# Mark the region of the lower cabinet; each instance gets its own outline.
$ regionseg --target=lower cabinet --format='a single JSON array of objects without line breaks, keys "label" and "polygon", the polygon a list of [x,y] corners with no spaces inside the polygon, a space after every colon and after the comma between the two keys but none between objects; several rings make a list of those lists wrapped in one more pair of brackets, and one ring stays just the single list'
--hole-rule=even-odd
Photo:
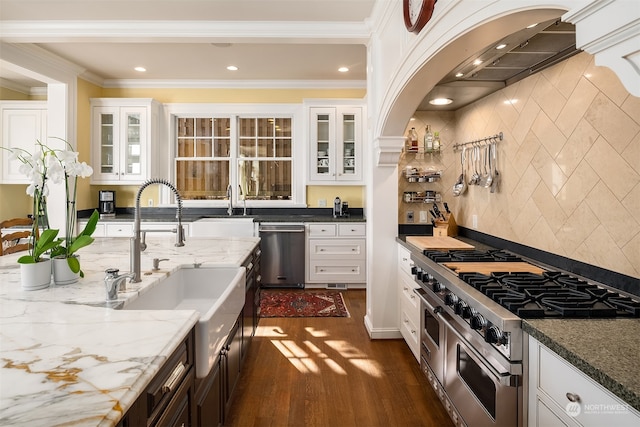
[{"label": "lower cabinet", "polygon": [[398,285],[398,294],[399,328],[402,335],[417,361],[420,362],[420,329],[421,311],[419,297],[412,291],[419,287],[411,274],[411,270],[412,264],[409,251],[398,243],[397,277]]},{"label": "lower cabinet", "polygon": [[190,426],[194,425],[195,418],[193,410],[194,406],[194,396],[195,362],[194,358],[195,342],[195,334],[193,329],[169,358],[165,364],[152,380],[145,390],[119,422],[118,427],[158,426],[156,427]]},{"label": "lower cabinet", "polygon": [[529,348],[528,427],[539,427],[567,426],[571,427],[632,426],[636,427],[640,425],[640,415],[637,411],[551,350],[532,337],[529,337]]},{"label": "lower cabinet", "polygon": [[196,381],[196,410],[194,426],[203,427],[213,427],[223,425],[232,402],[233,394],[239,378],[242,365],[242,350],[243,330],[242,326],[243,318],[242,313],[233,327],[227,340],[223,346],[212,369],[207,378]]}]

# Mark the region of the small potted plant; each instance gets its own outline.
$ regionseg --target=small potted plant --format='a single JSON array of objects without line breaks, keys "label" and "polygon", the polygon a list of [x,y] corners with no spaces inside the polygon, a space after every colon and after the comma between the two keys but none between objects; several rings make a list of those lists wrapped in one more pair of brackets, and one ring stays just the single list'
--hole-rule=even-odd
[{"label": "small potted plant", "polygon": [[[94,240],[91,236],[95,230],[99,216],[97,210],[93,212],[85,228],[77,236],[73,236],[76,224],[76,206],[77,184],[78,177],[87,177],[93,173],[93,169],[84,162],[78,162],[78,153],[73,151],[70,144],[61,138],[55,138],[64,142],[68,148],[64,150],[53,149],[37,140],[37,144],[39,149],[32,155],[24,150],[10,150],[13,158],[21,161],[20,171],[30,179],[31,183],[27,188],[27,193],[34,198],[34,213],[33,254],[22,257],[17,261],[22,264],[43,262],[42,255],[49,250],[54,264],[52,268],[55,284],[65,284],[72,283],[78,280],[78,276],[84,277],[76,251],[91,244]],[[48,181],[58,184],[64,181],[65,185],[66,205],[66,226],[64,238],[56,239],[59,230],[49,230],[46,212],[46,197],[48,193]],[[47,228],[39,237],[37,231],[40,227]]]}]

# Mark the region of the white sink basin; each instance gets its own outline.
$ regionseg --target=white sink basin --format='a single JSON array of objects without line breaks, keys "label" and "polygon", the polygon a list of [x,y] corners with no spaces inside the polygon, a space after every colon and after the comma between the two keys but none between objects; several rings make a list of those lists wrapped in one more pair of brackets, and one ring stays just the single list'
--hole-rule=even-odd
[{"label": "white sink basin", "polygon": [[255,225],[252,217],[243,217],[237,217],[203,218],[192,222],[190,226],[190,231],[191,237],[255,237]]},{"label": "white sink basin", "polygon": [[123,310],[197,310],[201,316],[195,328],[196,376],[201,379],[207,376],[231,329],[243,308],[245,300],[245,267],[209,267],[194,268],[183,267],[152,288],[132,300],[125,303]]}]

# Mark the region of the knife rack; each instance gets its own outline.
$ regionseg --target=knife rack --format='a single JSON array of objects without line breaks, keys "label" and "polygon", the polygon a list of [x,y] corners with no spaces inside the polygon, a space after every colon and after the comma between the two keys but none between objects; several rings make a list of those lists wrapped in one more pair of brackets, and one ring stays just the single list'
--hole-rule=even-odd
[{"label": "knife rack", "polygon": [[445,214],[446,221],[444,220],[436,220],[433,229],[433,236],[445,237],[444,236],[454,237],[458,235],[458,227],[453,214],[451,213],[449,214]]}]

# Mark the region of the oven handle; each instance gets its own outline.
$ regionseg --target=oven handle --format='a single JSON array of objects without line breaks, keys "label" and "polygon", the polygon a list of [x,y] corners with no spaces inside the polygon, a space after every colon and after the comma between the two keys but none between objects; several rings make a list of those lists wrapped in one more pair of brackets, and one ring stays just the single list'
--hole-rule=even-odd
[{"label": "oven handle", "polygon": [[426,293],[423,289],[419,288],[414,288],[413,291],[418,295],[421,300],[427,307],[430,310],[436,314],[440,313],[443,309],[440,307],[434,307],[425,297]]},{"label": "oven handle", "polygon": [[461,333],[459,333],[451,323],[439,313],[435,314],[442,320],[445,325],[465,346],[467,350],[483,364],[498,381],[501,385],[510,386],[517,386],[518,384],[512,380],[518,377],[518,375],[513,375],[509,373],[503,374],[499,372],[496,368],[491,365],[489,361],[474,348]]}]

